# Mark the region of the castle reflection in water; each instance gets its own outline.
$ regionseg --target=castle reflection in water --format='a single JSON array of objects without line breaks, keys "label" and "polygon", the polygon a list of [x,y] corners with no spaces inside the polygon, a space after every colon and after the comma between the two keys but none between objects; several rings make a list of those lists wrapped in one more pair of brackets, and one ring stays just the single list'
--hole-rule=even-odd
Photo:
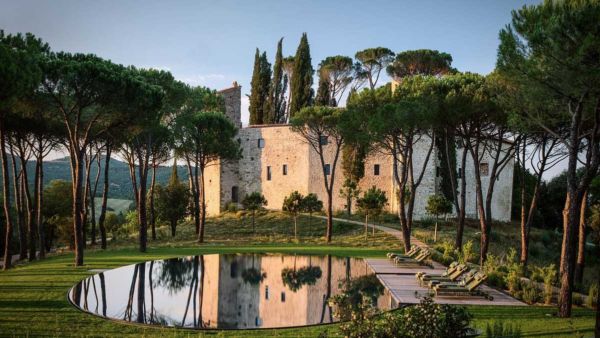
[{"label": "castle reflection in water", "polygon": [[[329,323],[336,321],[327,301],[329,297],[341,293],[344,281],[371,274],[371,270],[363,259],[328,256],[310,256],[267,254],[214,254],[145,262],[99,273],[83,280],[71,289],[69,296],[72,303],[86,312],[113,319],[150,324],[206,329],[241,329],[290,327]],[[377,307],[384,311],[397,306],[387,290],[377,300]]]}]

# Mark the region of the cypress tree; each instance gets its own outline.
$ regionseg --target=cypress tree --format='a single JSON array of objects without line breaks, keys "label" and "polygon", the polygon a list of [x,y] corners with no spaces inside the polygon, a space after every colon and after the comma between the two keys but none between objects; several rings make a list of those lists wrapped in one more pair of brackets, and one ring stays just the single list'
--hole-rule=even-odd
[{"label": "cypress tree", "polygon": [[291,90],[290,117],[291,117],[302,108],[310,105],[312,100],[313,94],[312,86],[313,82],[313,74],[314,70],[311,63],[310,50],[306,33],[303,34],[295,56],[294,63],[294,69],[291,84]]},{"label": "cypress tree", "polygon": [[284,122],[286,109],[285,94],[287,90],[287,78],[283,73],[282,38],[278,42],[276,55],[273,70],[273,76],[270,87],[268,106],[267,110],[268,114],[267,123],[276,124]]},{"label": "cypress tree", "polygon": [[253,73],[251,81],[251,93],[249,99],[249,124],[251,125],[258,124],[262,123],[262,113],[263,101],[261,100],[260,85],[260,73],[261,69],[260,58],[260,54],[258,48],[257,48],[255,53]]},{"label": "cypress tree", "polygon": [[250,116],[250,125],[261,124],[267,123],[267,114],[269,90],[271,77],[271,69],[270,64],[267,59],[266,52],[261,55],[259,50],[256,49],[253,73],[251,84],[250,104],[249,108]]},{"label": "cypress tree", "polygon": [[330,106],[332,102],[331,101],[331,97],[329,79],[322,68],[319,72],[319,80],[317,92],[315,100],[315,105],[322,106]]}]

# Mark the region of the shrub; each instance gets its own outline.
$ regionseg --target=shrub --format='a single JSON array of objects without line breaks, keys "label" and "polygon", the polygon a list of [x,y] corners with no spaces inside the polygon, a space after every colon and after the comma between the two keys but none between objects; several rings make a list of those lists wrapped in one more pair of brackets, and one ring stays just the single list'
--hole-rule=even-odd
[{"label": "shrub", "polygon": [[447,241],[444,241],[434,246],[435,250],[433,259],[447,265],[451,263],[456,260],[456,251],[453,244]]},{"label": "shrub", "polygon": [[226,211],[231,213],[235,213],[237,212],[239,208],[237,203],[231,201],[226,204],[225,209]]},{"label": "shrub", "polygon": [[514,295],[520,290],[521,284],[521,279],[523,276],[523,265],[519,263],[518,264],[516,251],[514,248],[510,248],[507,253],[506,258],[506,265],[508,270],[505,279],[506,284],[510,293]]},{"label": "shrub", "polygon": [[583,299],[580,293],[578,293],[574,292],[572,298],[572,303],[575,305],[579,306],[583,305]]},{"label": "shrub", "polygon": [[458,252],[458,259],[459,263],[464,264],[466,264],[470,262],[475,256],[473,250],[473,244],[472,240],[467,241],[462,247],[462,252]]},{"label": "shrub", "polygon": [[591,308],[597,307],[598,305],[596,302],[598,294],[598,284],[594,284],[590,286],[587,299],[586,300],[586,305]]},{"label": "shrub", "polygon": [[526,283],[523,287],[522,297],[523,301],[530,305],[537,303],[540,299],[540,294],[538,289],[531,283]]},{"label": "shrub", "polygon": [[488,322],[486,325],[486,337],[491,338],[521,338],[521,331],[520,326],[510,324],[506,324],[501,321],[494,321],[491,325]]},{"label": "shrub", "polygon": [[505,289],[506,288],[505,275],[497,271],[495,271],[487,273],[488,278],[487,280],[487,284],[491,286],[496,287],[503,289]]},{"label": "shrub", "polygon": [[544,299],[544,303],[548,305],[552,303],[553,293],[553,287],[556,280],[557,274],[556,266],[553,264],[541,268],[539,267],[535,267],[531,279],[540,282],[544,282],[544,290],[543,295]]},{"label": "shrub", "polygon": [[[435,337],[464,337],[473,332],[469,327],[472,317],[465,308],[451,305],[442,305],[434,303],[431,298],[426,297],[417,305],[405,307],[393,312],[386,313],[381,316],[375,316],[379,312],[373,307],[373,303],[369,296],[364,295],[361,302],[352,310],[352,314],[346,317],[351,319],[351,321],[340,324],[340,329],[345,337],[352,338],[361,338],[365,337],[382,338]],[[333,298],[331,302],[335,305],[347,301],[344,293]],[[339,318],[337,311],[335,315]]]}]

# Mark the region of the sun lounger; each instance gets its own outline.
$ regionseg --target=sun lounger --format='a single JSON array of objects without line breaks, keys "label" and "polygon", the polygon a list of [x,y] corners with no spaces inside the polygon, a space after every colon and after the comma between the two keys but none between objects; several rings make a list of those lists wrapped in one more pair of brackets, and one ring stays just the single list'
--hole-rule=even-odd
[{"label": "sun lounger", "polygon": [[421,249],[417,246],[416,245],[412,245],[410,250],[405,253],[406,254],[395,253],[391,252],[387,254],[387,257],[391,259],[395,258],[396,257],[407,257],[414,258],[419,253]]},{"label": "sun lounger", "polygon": [[432,279],[423,283],[423,285],[432,288],[437,285],[441,284],[452,285],[462,285],[462,286],[466,285],[472,281],[477,273],[480,271],[476,269],[472,269],[467,272],[459,276],[453,280],[446,280],[441,278],[439,279]]},{"label": "sun lounger", "polygon": [[413,266],[424,265],[425,260],[429,258],[431,256],[431,252],[427,249],[422,249],[420,253],[414,258],[404,257],[395,257],[393,260],[396,265],[401,266]]},{"label": "sun lounger", "polygon": [[420,285],[424,286],[436,284],[443,282],[450,282],[457,281],[463,274],[469,270],[468,266],[464,264],[460,264],[456,263],[456,264],[450,266],[444,273],[440,274],[430,274],[423,272],[417,273],[416,277]]},{"label": "sun lounger", "polygon": [[473,279],[469,282],[463,283],[441,283],[436,285],[432,287],[435,296],[446,297],[454,297],[477,296],[482,296],[487,298],[491,300],[492,299],[488,294],[478,290],[478,287],[487,279],[487,275],[483,273],[479,272],[474,275]]}]

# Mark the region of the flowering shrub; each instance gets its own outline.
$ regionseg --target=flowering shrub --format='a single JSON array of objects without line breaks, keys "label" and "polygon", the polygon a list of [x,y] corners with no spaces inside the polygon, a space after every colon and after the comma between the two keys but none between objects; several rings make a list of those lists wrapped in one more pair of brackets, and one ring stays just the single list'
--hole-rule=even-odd
[{"label": "flowering shrub", "polygon": [[473,333],[469,326],[472,317],[464,307],[436,304],[432,299],[427,297],[422,300],[420,304],[405,307],[392,312],[381,314],[372,306],[372,300],[365,296],[357,307],[354,307],[349,317],[350,321],[341,324],[340,329],[346,338],[364,338],[368,337],[377,338],[422,338],[464,337]]}]

